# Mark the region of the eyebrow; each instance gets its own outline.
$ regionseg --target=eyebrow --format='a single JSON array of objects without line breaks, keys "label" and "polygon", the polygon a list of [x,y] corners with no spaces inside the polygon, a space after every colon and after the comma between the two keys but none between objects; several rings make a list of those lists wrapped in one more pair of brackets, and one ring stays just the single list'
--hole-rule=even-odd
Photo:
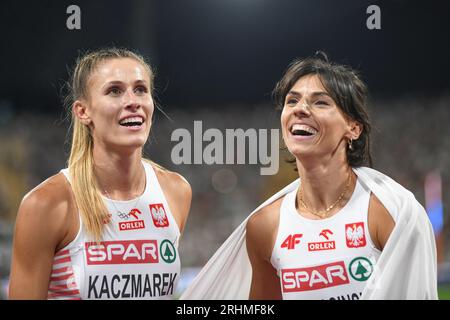
[{"label": "eyebrow", "polygon": [[[311,94],[312,97],[323,96],[323,95],[331,98],[331,97],[327,92],[323,91],[316,91]],[[302,96],[302,94],[296,91],[292,90],[291,90],[286,94],[286,98],[288,95],[301,96]]]},{"label": "eyebrow", "polygon": [[[120,85],[124,83],[123,81],[115,80],[107,82],[101,87],[103,88],[107,86],[114,85]],[[143,84],[147,85],[147,81],[143,79],[139,79],[135,81],[134,80],[134,84]]]}]

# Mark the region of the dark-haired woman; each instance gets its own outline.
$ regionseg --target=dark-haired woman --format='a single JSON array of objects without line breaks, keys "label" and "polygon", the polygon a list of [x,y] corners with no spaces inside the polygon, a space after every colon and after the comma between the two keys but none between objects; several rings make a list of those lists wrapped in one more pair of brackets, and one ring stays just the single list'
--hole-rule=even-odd
[{"label": "dark-haired woman", "polygon": [[126,49],[108,48],[86,53],[77,61],[70,84],[69,109],[73,127],[71,151],[67,169],[49,178],[28,193],[21,203],[16,221],[9,290],[9,299],[166,299],[174,296],[180,273],[180,261],[178,251],[178,242],[189,212],[191,197],[191,189],[187,181],[180,175],[166,170],[143,158],[143,147],[147,140],[151,128],[154,106],[152,94],[153,82],[153,73],[150,67],[140,55]]},{"label": "dark-haired woman", "polygon": [[436,298],[436,262],[435,245],[431,226],[424,210],[411,193],[386,176],[362,165],[371,165],[370,146],[370,125],[366,109],[366,87],[354,71],[348,67],[331,63],[322,58],[309,58],[292,63],[274,91],[278,106],[282,109],[281,118],[282,135],[288,150],[294,157],[299,179],[265,202],[238,228],[218,251],[183,296],[188,299],[231,299],[235,298],[266,299],[347,299],[376,298],[381,299]]},{"label": "dark-haired woman", "polygon": [[[344,67],[333,66],[316,59],[309,59],[293,64],[279,84],[276,91],[283,99],[279,102],[282,107],[281,122],[283,139],[290,153],[294,156],[301,184],[299,188],[261,210],[250,218],[247,224],[247,247],[253,270],[250,298],[255,299],[323,299],[338,299],[342,297],[359,298],[378,258],[394,226],[394,220],[376,197],[357,178],[351,167],[362,165],[364,160],[370,160],[369,145],[370,127],[364,107],[365,86],[352,71]],[[339,86],[337,80],[341,80],[345,86]]]}]

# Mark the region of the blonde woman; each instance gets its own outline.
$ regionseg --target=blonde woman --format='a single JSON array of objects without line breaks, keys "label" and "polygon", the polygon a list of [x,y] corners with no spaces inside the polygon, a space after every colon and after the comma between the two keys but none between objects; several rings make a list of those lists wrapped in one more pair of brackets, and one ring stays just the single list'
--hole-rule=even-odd
[{"label": "blonde woman", "polygon": [[151,68],[140,55],[125,49],[109,48],[88,53],[78,59],[70,84],[70,108],[73,131],[71,151],[67,168],[44,181],[25,196],[18,211],[14,237],[9,292],[9,299],[161,299],[173,297],[180,274],[180,263],[178,251],[178,242],[189,212],[191,197],[191,187],[181,175],[166,170],[143,158],[143,147],[147,140],[151,128],[154,105],[152,97],[153,75]]}]

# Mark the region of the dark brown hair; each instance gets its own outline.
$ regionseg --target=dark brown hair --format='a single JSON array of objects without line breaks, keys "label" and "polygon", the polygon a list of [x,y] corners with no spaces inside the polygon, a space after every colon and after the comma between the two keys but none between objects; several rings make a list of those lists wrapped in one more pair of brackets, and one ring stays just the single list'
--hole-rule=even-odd
[{"label": "dark brown hair", "polygon": [[294,60],[288,67],[281,80],[277,83],[272,95],[277,108],[282,109],[284,106],[285,98],[290,90],[301,77],[313,74],[318,76],[322,84],[337,105],[343,112],[347,116],[353,120],[358,122],[362,127],[362,131],[358,139],[352,141],[352,149],[347,148],[347,160],[350,166],[355,167],[365,165],[372,166],[372,160],[370,142],[371,127],[367,110],[367,98],[368,92],[366,86],[359,76],[357,72],[350,67],[330,62],[324,53],[318,52],[315,57]]}]

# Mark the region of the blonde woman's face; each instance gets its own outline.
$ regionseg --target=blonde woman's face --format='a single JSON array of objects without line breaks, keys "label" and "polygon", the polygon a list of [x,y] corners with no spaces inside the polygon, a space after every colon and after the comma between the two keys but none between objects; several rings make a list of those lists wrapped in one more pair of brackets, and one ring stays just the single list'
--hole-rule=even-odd
[{"label": "blonde woman's face", "polygon": [[94,145],[102,145],[107,148],[121,149],[131,151],[143,146],[147,140],[150,130],[154,106],[151,90],[150,77],[146,68],[136,60],[129,58],[119,58],[105,61],[98,66],[89,79],[88,86],[88,95],[86,113],[89,119],[88,123],[94,140]]}]

